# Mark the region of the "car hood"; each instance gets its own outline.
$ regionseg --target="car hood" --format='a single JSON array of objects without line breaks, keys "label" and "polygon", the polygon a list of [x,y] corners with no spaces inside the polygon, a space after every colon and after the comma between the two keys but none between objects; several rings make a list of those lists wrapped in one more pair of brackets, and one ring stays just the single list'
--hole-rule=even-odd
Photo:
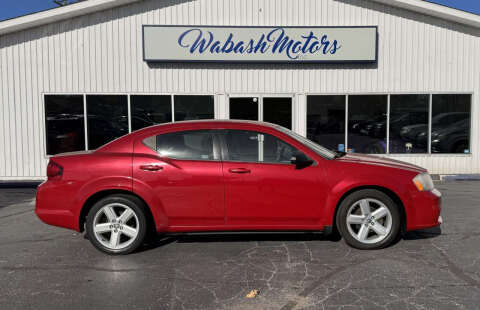
[{"label": "car hood", "polygon": [[353,163],[369,165],[374,165],[394,168],[407,170],[414,171],[420,173],[428,172],[427,170],[421,167],[408,163],[397,160],[390,159],[381,157],[363,154],[355,154],[349,153],[342,157],[336,159],[336,161]]}]

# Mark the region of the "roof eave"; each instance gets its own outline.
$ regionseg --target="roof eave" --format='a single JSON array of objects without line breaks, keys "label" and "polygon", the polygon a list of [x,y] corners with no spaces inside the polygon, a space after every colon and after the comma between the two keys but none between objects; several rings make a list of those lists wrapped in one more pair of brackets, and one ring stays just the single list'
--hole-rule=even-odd
[{"label": "roof eave", "polygon": [[433,3],[425,1],[411,0],[370,0],[372,1],[380,3],[391,6],[397,7],[416,12],[440,18],[446,20],[470,26],[477,28],[480,28],[480,16],[475,14],[440,5]]},{"label": "roof eave", "polygon": [[143,0],[90,0],[88,1],[82,1],[69,5],[24,16],[0,22],[0,35],[2,35],[26,29],[40,26],[58,21],[64,20],[91,13],[135,2],[141,1]]},{"label": "roof eave", "polygon": [[[0,35],[2,35],[35,27],[88,14],[131,3],[142,1],[143,0],[91,0],[87,1],[82,1],[74,4],[28,15],[0,22]],[[477,28],[480,28],[480,16],[470,13],[447,7],[424,1],[414,0],[370,0],[372,1],[417,12]]]}]

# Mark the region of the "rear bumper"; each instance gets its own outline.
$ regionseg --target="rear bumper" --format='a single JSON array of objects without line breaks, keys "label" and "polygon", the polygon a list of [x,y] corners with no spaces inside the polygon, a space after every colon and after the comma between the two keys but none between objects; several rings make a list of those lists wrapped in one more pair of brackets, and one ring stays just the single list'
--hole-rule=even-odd
[{"label": "rear bumper", "polygon": [[434,189],[434,190],[427,192],[418,192],[414,198],[413,196],[413,202],[415,213],[415,219],[407,219],[407,231],[413,230],[430,228],[438,226],[442,224],[443,220],[441,216],[441,211],[442,195],[438,190]]},{"label": "rear bumper", "polygon": [[48,181],[43,183],[37,188],[35,212],[39,219],[45,223],[50,225],[62,227],[70,229],[78,230],[78,224],[72,211],[69,207],[68,200],[65,199],[65,193],[62,189],[51,182]]}]

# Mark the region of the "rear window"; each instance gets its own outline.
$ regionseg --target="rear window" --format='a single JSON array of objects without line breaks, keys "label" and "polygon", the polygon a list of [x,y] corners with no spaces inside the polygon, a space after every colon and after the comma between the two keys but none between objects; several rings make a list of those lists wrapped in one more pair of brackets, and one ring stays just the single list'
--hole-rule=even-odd
[{"label": "rear window", "polygon": [[159,154],[159,156],[186,160],[217,160],[216,156],[214,156],[213,139],[213,135],[211,131],[205,130],[199,131],[187,131],[164,134],[159,135],[148,138],[143,141],[144,144]]}]

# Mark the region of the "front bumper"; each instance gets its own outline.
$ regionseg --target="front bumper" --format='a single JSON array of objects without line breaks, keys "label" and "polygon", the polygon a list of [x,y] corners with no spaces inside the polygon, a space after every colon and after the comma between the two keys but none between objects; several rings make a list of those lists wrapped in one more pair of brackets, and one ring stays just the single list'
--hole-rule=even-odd
[{"label": "front bumper", "polygon": [[443,220],[441,214],[442,194],[436,188],[431,191],[425,192],[417,192],[413,198],[413,202],[415,213],[415,217],[413,221],[408,224],[407,230],[411,230],[424,229],[438,226],[442,224]]}]

